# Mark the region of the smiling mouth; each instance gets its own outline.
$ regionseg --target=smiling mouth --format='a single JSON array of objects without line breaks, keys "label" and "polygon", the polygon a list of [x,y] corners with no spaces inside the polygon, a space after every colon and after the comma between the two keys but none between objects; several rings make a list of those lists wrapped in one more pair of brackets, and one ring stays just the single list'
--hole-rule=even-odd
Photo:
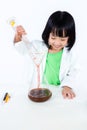
[{"label": "smiling mouth", "polygon": [[54,48],[60,48],[62,46],[54,46]]}]

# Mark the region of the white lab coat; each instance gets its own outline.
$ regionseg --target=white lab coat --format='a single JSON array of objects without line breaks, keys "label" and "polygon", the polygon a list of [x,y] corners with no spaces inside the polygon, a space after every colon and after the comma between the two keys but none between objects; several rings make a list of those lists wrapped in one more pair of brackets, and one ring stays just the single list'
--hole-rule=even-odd
[{"label": "white lab coat", "polygon": [[[59,77],[61,83],[60,87],[67,86],[68,86],[74,89],[76,86],[77,79],[79,70],[79,65],[77,61],[78,61],[78,60],[75,48],[73,47],[69,52],[66,47],[65,47],[63,51],[61,63]],[[29,52],[29,47],[31,43],[25,38],[27,37],[23,37],[21,42],[15,44],[15,48],[21,53],[24,54]],[[41,67],[41,76],[43,73],[45,68],[46,58],[48,50],[47,46],[46,49],[45,54],[40,67]],[[40,42],[42,45],[45,44],[41,41],[33,41],[34,44],[35,42],[36,47],[38,44],[36,43]],[[35,74],[35,70],[33,67],[33,74]],[[38,48],[39,50],[39,47],[37,47]],[[33,62],[32,63],[33,65]]]}]

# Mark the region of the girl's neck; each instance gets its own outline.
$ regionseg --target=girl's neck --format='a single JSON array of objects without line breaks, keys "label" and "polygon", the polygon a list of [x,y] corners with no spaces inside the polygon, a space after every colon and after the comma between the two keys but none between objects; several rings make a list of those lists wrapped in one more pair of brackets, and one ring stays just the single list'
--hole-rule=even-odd
[{"label": "girl's neck", "polygon": [[48,52],[49,53],[56,53],[61,51],[62,49],[56,51],[56,50],[49,49]]}]

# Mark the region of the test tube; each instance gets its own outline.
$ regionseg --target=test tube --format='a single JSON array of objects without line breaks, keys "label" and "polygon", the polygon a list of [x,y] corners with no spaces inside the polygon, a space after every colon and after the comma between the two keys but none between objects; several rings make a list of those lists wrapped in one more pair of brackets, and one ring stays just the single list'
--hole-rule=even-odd
[{"label": "test tube", "polygon": [[7,21],[8,24],[12,27],[15,32],[16,30],[17,22],[15,17],[10,17]]},{"label": "test tube", "polygon": [[[7,21],[8,24],[12,27],[15,32],[16,30],[16,28],[18,25],[16,18],[17,17],[10,17]],[[27,35],[22,35],[22,41],[26,43],[26,44],[29,49],[29,47],[27,43],[31,43],[30,42],[27,36]],[[37,50],[35,46],[32,44],[33,48],[36,50]]]}]

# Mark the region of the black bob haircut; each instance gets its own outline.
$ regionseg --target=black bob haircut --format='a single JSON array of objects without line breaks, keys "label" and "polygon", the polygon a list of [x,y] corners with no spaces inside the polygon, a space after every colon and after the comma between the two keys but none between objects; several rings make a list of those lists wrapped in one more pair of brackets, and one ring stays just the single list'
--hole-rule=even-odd
[{"label": "black bob haircut", "polygon": [[49,35],[51,32],[56,36],[63,37],[67,37],[67,36],[69,37],[68,41],[68,45],[66,46],[68,49],[69,50],[72,48],[75,42],[76,37],[75,26],[75,22],[73,17],[72,16],[72,15],[65,11],[57,11],[53,13],[49,18],[42,34],[42,38],[45,43],[49,49],[48,38],[49,40]]}]

